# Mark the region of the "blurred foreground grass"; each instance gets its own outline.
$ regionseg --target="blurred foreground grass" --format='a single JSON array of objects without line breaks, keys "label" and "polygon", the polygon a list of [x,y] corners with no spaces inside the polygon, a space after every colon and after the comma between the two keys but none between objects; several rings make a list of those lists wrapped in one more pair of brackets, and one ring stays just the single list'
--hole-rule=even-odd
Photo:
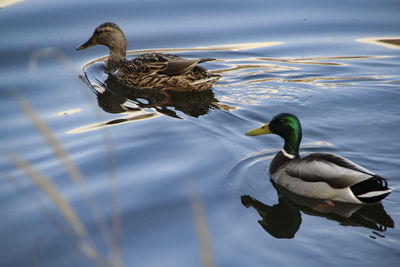
[{"label": "blurred foreground grass", "polygon": [[[124,266],[120,241],[122,232],[122,218],[120,213],[118,185],[116,177],[116,163],[111,135],[105,129],[101,129],[107,150],[107,167],[109,172],[110,186],[110,195],[112,210],[111,226],[107,220],[101,208],[96,201],[86,183],[84,177],[79,169],[73,162],[67,151],[45,122],[37,113],[27,100],[21,96],[17,96],[18,103],[24,114],[34,126],[52,150],[59,161],[68,174],[69,178],[76,186],[88,206],[106,246],[112,252],[110,258],[106,258],[99,250],[93,241],[88,230],[80,218],[78,213],[53,182],[38,171],[35,166],[25,160],[20,156],[12,153],[7,155],[8,159],[21,171],[25,173],[30,179],[52,202],[65,221],[61,222],[54,220],[48,216],[47,217],[55,228],[66,234],[68,239],[75,243],[80,252],[90,259],[97,266],[103,266],[120,267]],[[192,182],[188,188],[189,198],[193,212],[199,244],[202,265],[206,267],[214,267],[211,239],[206,220],[204,208],[196,188]],[[32,52],[29,68],[31,72],[36,71],[39,59],[43,57],[52,57],[57,59],[70,73],[74,77],[79,77],[80,74],[69,59],[55,48],[40,49]],[[35,249],[34,266],[40,266],[40,259],[37,254],[38,243],[35,243]],[[80,86],[87,100],[90,100],[87,88],[80,82]],[[100,121],[102,114],[96,106],[92,105],[94,112]],[[41,205],[38,200],[37,205]],[[132,266],[130,263],[125,265]]]}]

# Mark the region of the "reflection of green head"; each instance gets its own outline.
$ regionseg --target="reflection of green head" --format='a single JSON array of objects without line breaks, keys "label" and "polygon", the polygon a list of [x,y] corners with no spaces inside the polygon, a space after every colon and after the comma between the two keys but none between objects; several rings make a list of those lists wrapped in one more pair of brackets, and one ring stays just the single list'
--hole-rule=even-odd
[{"label": "reflection of green head", "polygon": [[280,113],[273,118],[269,123],[261,127],[247,132],[246,135],[254,136],[255,135],[268,134],[272,133],[281,136],[285,142],[284,146],[284,150],[291,155],[297,156],[299,153],[299,148],[302,136],[302,131],[301,127],[300,122],[296,116],[292,114],[288,113]]}]

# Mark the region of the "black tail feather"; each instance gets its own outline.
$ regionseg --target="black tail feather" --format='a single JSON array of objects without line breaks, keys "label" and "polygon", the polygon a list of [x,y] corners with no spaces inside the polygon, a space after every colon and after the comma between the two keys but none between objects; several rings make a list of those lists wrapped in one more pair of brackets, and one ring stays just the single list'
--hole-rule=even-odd
[{"label": "black tail feather", "polygon": [[386,197],[391,193],[392,189],[388,187],[386,179],[378,176],[375,176],[368,179],[353,185],[350,188],[353,193],[361,202],[366,203],[375,203],[380,201]]}]

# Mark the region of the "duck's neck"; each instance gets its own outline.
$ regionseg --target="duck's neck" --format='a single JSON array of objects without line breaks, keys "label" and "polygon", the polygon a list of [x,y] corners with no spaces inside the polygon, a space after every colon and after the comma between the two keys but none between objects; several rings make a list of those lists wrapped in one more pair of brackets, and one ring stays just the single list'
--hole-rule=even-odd
[{"label": "duck's neck", "polygon": [[105,67],[108,72],[113,72],[115,71],[126,62],[126,52],[127,46],[125,37],[123,40],[119,40],[115,42],[114,42],[109,46],[110,52],[110,54]]},{"label": "duck's neck", "polygon": [[281,151],[276,154],[270,165],[269,170],[270,173],[273,174],[284,164],[292,160],[300,157],[299,154],[299,147],[301,139],[301,132],[300,135],[297,139],[289,139],[285,138],[285,144]]},{"label": "duck's neck", "polygon": [[299,157],[299,149],[302,136],[302,135],[301,131],[298,131],[289,136],[284,138],[285,142],[282,152],[286,157],[293,159]]}]

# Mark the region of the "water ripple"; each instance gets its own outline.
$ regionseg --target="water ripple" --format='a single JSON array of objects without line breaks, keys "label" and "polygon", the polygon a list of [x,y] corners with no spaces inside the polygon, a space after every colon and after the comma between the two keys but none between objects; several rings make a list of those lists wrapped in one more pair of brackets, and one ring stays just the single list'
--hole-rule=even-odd
[{"label": "water ripple", "polygon": [[[251,105],[258,105],[265,99],[273,98],[288,101],[297,101],[299,97],[305,93],[310,93],[318,90],[354,84],[364,81],[383,79],[390,79],[390,77],[383,77],[376,75],[355,76],[351,74],[352,64],[361,64],[357,62],[382,59],[388,56],[360,55],[346,56],[288,57],[277,58],[257,55],[260,49],[283,45],[283,42],[259,42],[257,43],[245,43],[203,47],[136,50],[128,52],[128,56],[150,52],[176,53],[183,57],[189,57],[214,56],[217,60],[203,64],[212,72],[222,74],[223,78],[214,85],[213,91],[217,93],[217,98],[206,104],[218,108],[221,103],[223,109],[229,111],[242,104]],[[102,57],[84,63],[83,69],[87,82],[96,94],[103,94],[106,90],[107,75],[103,72],[103,64],[107,57]],[[174,103],[169,102],[168,105],[172,107],[172,111],[163,109],[154,111],[160,115],[166,115],[174,117],[182,117],[176,114],[176,109],[182,110],[182,104],[179,109]],[[201,112],[182,111],[187,115],[197,114],[196,116],[207,113],[208,109]],[[153,107],[165,104],[161,99],[153,102]],[[133,102],[138,104],[138,99],[134,97]],[[196,98],[195,102],[202,101]]]}]

